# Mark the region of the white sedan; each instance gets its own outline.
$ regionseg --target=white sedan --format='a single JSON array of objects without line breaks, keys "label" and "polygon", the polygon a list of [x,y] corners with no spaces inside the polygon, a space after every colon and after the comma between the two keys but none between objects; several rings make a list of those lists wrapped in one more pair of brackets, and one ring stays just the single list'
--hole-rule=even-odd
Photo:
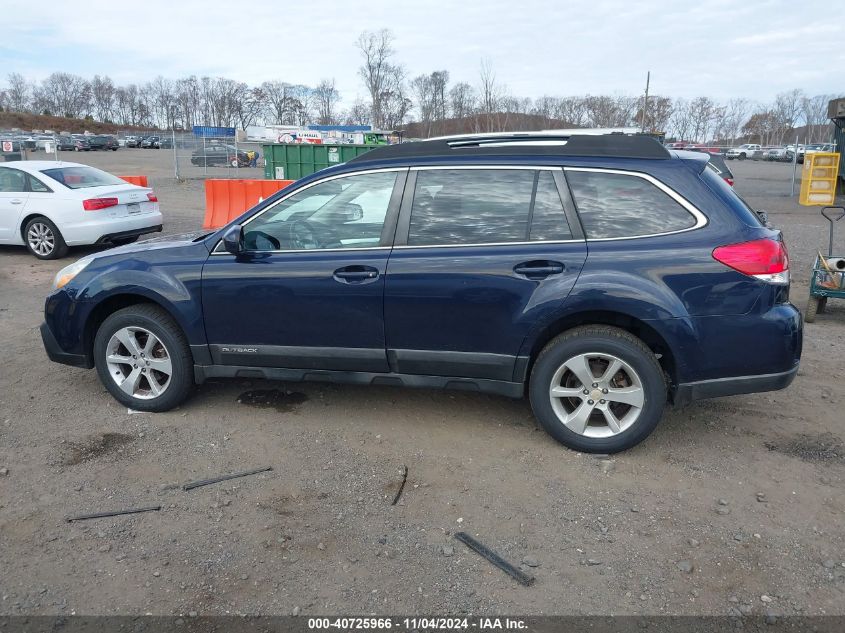
[{"label": "white sedan", "polygon": [[65,256],[69,246],[100,244],[118,245],[134,242],[140,235],[162,231],[162,218],[157,198],[152,189],[134,185],[99,169],[77,163],[50,161],[21,161],[0,164],[0,245],[25,245],[38,259],[55,259]]}]

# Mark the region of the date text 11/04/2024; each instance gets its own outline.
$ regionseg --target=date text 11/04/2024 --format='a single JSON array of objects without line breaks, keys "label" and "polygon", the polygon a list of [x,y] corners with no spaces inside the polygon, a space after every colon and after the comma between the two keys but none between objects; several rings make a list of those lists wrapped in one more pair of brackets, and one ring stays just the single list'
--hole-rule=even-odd
[{"label": "date text 11/04/2024", "polygon": [[520,619],[489,617],[465,618],[435,617],[423,617],[397,618],[384,617],[368,618],[355,617],[351,618],[308,618],[308,630],[334,629],[341,630],[371,630],[376,629],[389,630],[394,628],[402,630],[468,630],[473,629],[481,631],[508,630],[522,630],[527,628],[525,621]]}]

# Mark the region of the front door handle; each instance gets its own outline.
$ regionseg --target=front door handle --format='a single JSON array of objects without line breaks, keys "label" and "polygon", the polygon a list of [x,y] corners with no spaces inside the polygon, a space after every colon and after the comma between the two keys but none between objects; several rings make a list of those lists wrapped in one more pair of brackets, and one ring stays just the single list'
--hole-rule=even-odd
[{"label": "front door handle", "polygon": [[379,275],[379,269],[370,266],[356,265],[345,266],[334,271],[333,276],[335,280],[341,283],[352,284],[370,283],[378,279]]},{"label": "front door handle", "polygon": [[539,260],[535,261],[524,262],[517,265],[513,269],[516,274],[524,276],[529,279],[534,280],[543,279],[549,276],[562,273],[565,269],[564,264],[554,261]]},{"label": "front door handle", "polygon": [[18,205],[23,203],[23,200],[19,199],[14,199],[10,200],[10,202],[11,204]]}]

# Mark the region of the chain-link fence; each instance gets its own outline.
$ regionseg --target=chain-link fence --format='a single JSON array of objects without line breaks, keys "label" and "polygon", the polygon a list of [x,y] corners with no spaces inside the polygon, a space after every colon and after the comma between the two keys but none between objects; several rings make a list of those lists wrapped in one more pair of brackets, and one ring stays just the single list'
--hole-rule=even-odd
[{"label": "chain-link fence", "polygon": [[233,136],[202,136],[187,132],[166,131],[134,132],[119,133],[120,144],[127,150],[168,152],[173,168],[174,177],[181,180],[215,178],[235,178],[262,179],[264,163],[261,144],[240,142]]}]

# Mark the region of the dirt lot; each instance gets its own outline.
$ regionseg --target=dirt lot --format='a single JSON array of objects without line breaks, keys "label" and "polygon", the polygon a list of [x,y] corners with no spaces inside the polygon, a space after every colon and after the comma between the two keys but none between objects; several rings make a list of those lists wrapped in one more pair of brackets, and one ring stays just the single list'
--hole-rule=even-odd
[{"label": "dirt lot", "polygon": [[[0,614],[442,613],[603,614],[845,614],[845,451],[842,409],[845,405],[845,303],[831,302],[828,313],[806,328],[802,370],[787,391],[707,401],[668,414],[649,441],[610,460],[579,454],[559,446],[535,426],[527,402],[464,393],[235,381],[206,383],[183,408],[164,414],[129,414],[107,394],[94,373],[48,362],[37,329],[53,274],[68,262],[38,262],[19,248],[0,248],[0,337],[5,359],[0,369]],[[803,209],[787,197],[789,165],[734,162],[738,190],[783,229],[792,255],[793,301],[804,309],[812,253],[826,244],[826,226],[815,209]],[[202,182],[173,182],[170,158],[164,151],[129,150],[72,157],[120,173],[148,174],[162,202],[168,233],[197,228],[202,221]],[[537,576],[533,587],[522,587],[451,538],[463,529]],[[161,504],[160,512],[66,524],[68,514]],[[184,492],[173,484],[268,465],[271,472]],[[261,405],[247,391],[279,389],[284,397]],[[391,506],[405,465],[409,475],[400,502]],[[838,244],[845,253],[845,229]]]}]

